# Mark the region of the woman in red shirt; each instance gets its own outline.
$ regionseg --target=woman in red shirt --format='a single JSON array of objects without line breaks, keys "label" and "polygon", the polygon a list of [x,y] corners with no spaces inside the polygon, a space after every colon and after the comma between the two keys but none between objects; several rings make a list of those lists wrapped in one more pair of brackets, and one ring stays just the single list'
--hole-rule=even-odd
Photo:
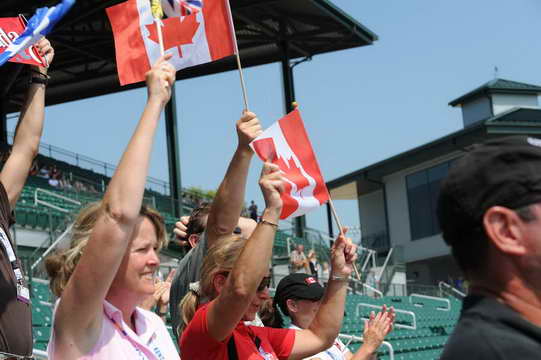
[{"label": "woman in red shirt", "polygon": [[272,252],[273,243],[282,207],[281,193],[285,185],[277,165],[266,163],[259,182],[267,206],[261,215],[261,220],[249,240],[235,235],[228,235],[209,250],[202,265],[200,282],[190,284],[190,290],[181,303],[181,324],[179,328],[181,356],[183,360],[233,359],[264,359],[268,360],[281,359],[303,359],[330,347],[337,336],[342,322],[348,279],[356,259],[356,246],[342,235],[336,240],[331,255],[332,269],[328,287],[318,312],[309,328],[301,330],[278,329],[245,325],[244,321],[252,321],[263,302],[269,298],[268,287],[270,280],[268,273]]}]

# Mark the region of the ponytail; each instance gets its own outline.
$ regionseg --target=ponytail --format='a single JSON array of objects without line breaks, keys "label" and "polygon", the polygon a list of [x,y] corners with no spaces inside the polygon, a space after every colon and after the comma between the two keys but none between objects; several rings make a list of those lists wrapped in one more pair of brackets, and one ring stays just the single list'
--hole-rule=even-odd
[{"label": "ponytail", "polygon": [[188,324],[193,318],[198,307],[200,303],[200,299],[201,293],[200,289],[199,282],[194,283],[190,283],[190,287],[188,292],[181,301],[179,305],[179,309],[181,321],[177,329],[178,337],[180,340],[182,333],[186,328]]}]

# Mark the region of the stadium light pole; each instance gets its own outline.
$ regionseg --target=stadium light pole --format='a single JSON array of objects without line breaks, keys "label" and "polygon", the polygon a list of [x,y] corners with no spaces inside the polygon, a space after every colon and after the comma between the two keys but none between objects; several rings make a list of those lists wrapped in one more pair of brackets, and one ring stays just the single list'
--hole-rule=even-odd
[{"label": "stadium light pole", "polygon": [[180,160],[178,138],[176,98],[175,86],[173,85],[171,92],[171,100],[166,104],[165,111],[166,132],[169,173],[170,195],[173,200],[173,212],[177,220],[182,214],[182,198],[181,183]]},{"label": "stadium light pole", "polygon": [[[293,70],[293,67],[290,62],[289,51],[289,42],[287,39],[287,23],[284,21],[280,21],[280,47],[282,51],[282,57],[281,62],[283,86],[285,113],[287,114],[294,110],[295,94]],[[306,219],[304,215],[303,216],[299,216],[294,219],[294,223],[295,235],[298,237],[303,237],[306,226]]]}]

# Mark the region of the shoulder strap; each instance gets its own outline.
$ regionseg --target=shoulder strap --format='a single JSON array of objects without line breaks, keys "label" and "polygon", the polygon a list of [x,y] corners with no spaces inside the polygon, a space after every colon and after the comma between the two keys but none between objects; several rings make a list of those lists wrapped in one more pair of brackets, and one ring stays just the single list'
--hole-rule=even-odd
[{"label": "shoulder strap", "polygon": [[234,336],[232,335],[229,340],[227,345],[228,353],[228,360],[239,360],[237,351],[234,339]]}]

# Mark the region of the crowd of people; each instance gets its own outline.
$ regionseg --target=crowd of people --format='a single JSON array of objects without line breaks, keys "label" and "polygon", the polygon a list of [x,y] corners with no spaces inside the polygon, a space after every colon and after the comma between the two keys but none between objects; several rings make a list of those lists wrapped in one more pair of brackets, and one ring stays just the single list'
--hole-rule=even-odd
[{"label": "crowd of people", "polygon": [[[144,110],[102,199],[82,209],[74,222],[69,246],[45,259],[51,289],[57,297],[47,353],[50,359],[353,359],[372,359],[395,323],[395,309],[385,307],[358,326],[364,344],[353,354],[338,338],[344,315],[348,283],[357,257],[357,249],[343,230],[332,246],[327,267],[319,266],[314,251],[305,256],[302,243],[291,254],[291,274],[280,280],[273,299],[269,294],[271,254],[282,206],[283,176],[277,165],[264,163],[259,182],[265,206],[257,219],[241,217],[248,171],[253,155],[248,144],[263,131],[255,114],[245,110],[236,124],[238,144],[212,204],[201,204],[190,215],[179,220],[174,231],[191,249],[165,281],[157,281],[155,276],[160,264],[159,251],[168,241],[163,219],[157,211],[142,203],[153,142],[163,108],[170,98],[176,73],[166,54],[156,62],[146,76],[148,96]],[[539,140],[518,137],[488,143],[473,150],[457,161],[442,185],[438,208],[438,214],[444,237],[470,284],[470,294],[465,300],[461,318],[445,349],[442,359],[531,359],[539,357],[541,344],[541,244],[538,237],[541,226],[541,151]],[[21,114],[12,150],[0,174],[0,237],[3,249],[0,253],[0,354],[4,357],[23,358],[32,356],[31,304],[28,287],[20,263],[16,258],[10,233],[11,215],[37,152],[44,116],[44,96],[48,78],[46,67],[32,67],[27,98]],[[36,45],[40,53],[53,63],[54,50],[45,38]],[[163,320],[168,311],[172,320],[175,339],[170,337]],[[284,317],[290,317],[291,326],[284,328]],[[317,279],[325,273],[325,287]]]}]

